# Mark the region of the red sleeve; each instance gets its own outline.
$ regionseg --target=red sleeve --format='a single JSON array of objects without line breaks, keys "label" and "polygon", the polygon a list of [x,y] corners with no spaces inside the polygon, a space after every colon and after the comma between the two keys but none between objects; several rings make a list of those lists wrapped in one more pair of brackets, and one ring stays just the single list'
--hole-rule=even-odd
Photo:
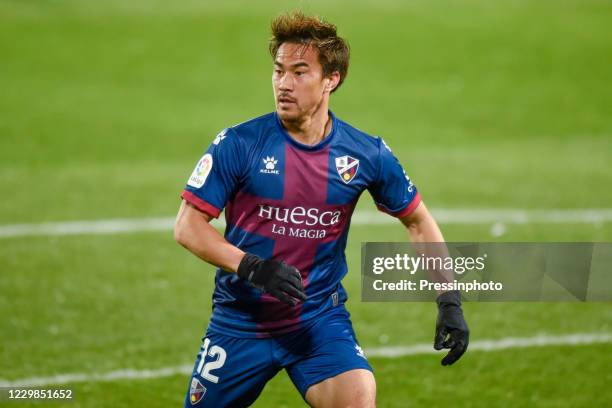
[{"label": "red sleeve", "polygon": [[421,201],[420,193],[418,191],[410,203],[402,210],[398,212],[390,212],[382,206],[376,206],[379,210],[386,213],[398,218],[402,218],[409,215],[417,208]]},{"label": "red sleeve", "polygon": [[199,210],[205,213],[214,218],[218,218],[221,212],[222,211],[209,203],[203,200],[191,192],[186,190],[184,190],[181,195],[183,199],[195,207]]}]

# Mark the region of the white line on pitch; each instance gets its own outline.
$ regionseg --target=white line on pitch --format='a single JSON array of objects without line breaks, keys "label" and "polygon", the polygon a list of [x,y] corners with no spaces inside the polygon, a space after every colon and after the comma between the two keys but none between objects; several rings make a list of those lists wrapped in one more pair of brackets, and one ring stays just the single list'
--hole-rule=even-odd
[{"label": "white line on pitch", "polygon": [[[541,223],[595,223],[612,222],[612,209],[539,210],[503,209],[433,209],[433,215],[440,224],[518,224]],[[45,236],[91,234],[111,234],[152,231],[170,231],[173,227],[174,221],[173,217],[153,218],[112,219],[89,221],[75,221],[23,224],[0,225],[0,239],[24,236]],[[381,225],[397,223],[396,219],[379,211],[357,211],[352,218],[352,225]],[[213,225],[221,227],[224,223],[223,219],[213,221]]]},{"label": "white line on pitch", "polygon": [[[154,369],[146,369],[142,370],[130,369],[117,370],[105,373],[81,373],[63,374],[47,377],[34,377],[8,381],[0,378],[0,387],[33,387],[84,382],[98,382],[124,380],[162,378],[177,375],[187,375],[192,371],[193,364],[186,364],[177,366]],[[556,336],[548,335],[541,335],[533,337],[513,338],[506,338],[494,340],[483,340],[471,342],[469,348],[470,352],[476,351],[487,352],[507,349],[533,347],[556,346],[576,346],[612,342],[612,333],[579,333],[573,334]],[[416,355],[442,353],[445,351],[435,351],[431,344],[417,344],[409,346],[394,346],[371,348],[366,348],[365,353],[368,357],[391,358]]]},{"label": "white line on pitch", "polygon": [[117,219],[111,219],[92,221],[79,221],[55,222],[32,224],[17,224],[0,226],[0,238],[7,238],[23,236],[52,236],[56,235],[101,234],[110,234],[125,233],[147,231],[167,231],[171,230],[173,226],[174,218],[167,218]]},{"label": "white line on pitch", "polygon": [[[583,333],[558,336],[542,335],[533,337],[517,338],[510,337],[497,340],[483,340],[471,342],[469,346],[469,351],[492,351],[516,348],[536,347],[560,345],[579,345],[601,343],[608,343],[612,342],[612,333],[589,334]],[[393,346],[373,348],[365,351],[368,357],[374,357],[389,358],[423,354],[432,354],[439,353],[429,344],[418,344],[410,346]]]}]

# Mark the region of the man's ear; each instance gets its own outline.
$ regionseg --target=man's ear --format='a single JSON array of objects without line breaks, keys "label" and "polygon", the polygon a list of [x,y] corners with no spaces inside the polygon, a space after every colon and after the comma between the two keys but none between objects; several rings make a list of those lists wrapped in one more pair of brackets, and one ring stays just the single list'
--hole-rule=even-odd
[{"label": "man's ear", "polygon": [[325,88],[325,90],[331,93],[338,85],[338,84],[340,80],[340,75],[338,71],[334,71],[326,78],[327,80],[327,84]]}]

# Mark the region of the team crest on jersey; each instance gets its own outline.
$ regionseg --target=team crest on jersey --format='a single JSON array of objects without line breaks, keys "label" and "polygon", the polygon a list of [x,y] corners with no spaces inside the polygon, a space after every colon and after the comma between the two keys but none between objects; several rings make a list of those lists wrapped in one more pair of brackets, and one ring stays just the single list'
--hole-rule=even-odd
[{"label": "team crest on jersey", "polygon": [[193,377],[191,382],[190,391],[190,398],[191,405],[194,405],[198,403],[204,396],[206,392],[206,389],[197,378]]},{"label": "team crest on jersey", "polygon": [[343,156],[335,159],[336,168],[342,180],[347,184],[352,181],[357,173],[359,166],[359,160],[347,155]]},{"label": "team crest on jersey", "polygon": [[203,186],[212,168],[213,163],[213,159],[211,153],[206,153],[200,160],[196,166],[192,174],[189,179],[187,184],[192,187],[199,188]]}]

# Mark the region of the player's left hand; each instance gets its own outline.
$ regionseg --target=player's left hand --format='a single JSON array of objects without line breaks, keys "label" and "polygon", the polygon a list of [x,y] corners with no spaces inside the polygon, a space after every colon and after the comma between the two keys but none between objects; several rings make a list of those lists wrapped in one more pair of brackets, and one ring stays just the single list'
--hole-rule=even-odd
[{"label": "player's left hand", "polygon": [[448,291],[439,295],[436,301],[438,306],[438,316],[436,326],[436,332],[434,342],[434,349],[439,350],[447,348],[451,351],[443,358],[441,362],[443,366],[450,365],[457,361],[463,355],[467,349],[469,341],[469,330],[461,308],[461,295],[459,291]]}]

